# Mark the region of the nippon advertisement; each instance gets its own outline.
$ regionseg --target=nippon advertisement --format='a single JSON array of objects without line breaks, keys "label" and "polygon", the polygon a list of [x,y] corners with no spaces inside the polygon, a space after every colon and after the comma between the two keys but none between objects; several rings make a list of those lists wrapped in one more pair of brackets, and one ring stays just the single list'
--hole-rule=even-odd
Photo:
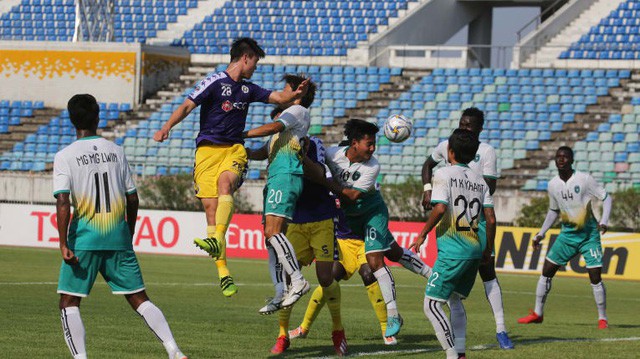
[{"label": "nippon advertisement", "polygon": [[[207,255],[193,246],[193,239],[204,236],[205,226],[205,213],[147,210],[139,210],[135,233],[132,239],[136,252],[176,255]],[[55,206],[22,205],[16,204],[0,204],[0,245],[48,248],[58,248],[59,244]],[[556,239],[559,231],[551,229],[542,243],[542,248],[534,251],[532,242],[538,228],[498,227],[496,237],[495,256],[497,268],[499,272],[540,274],[547,251]],[[606,233],[602,238],[603,277],[609,279],[640,280],[640,268],[633,263],[640,263],[640,233]],[[235,214],[227,232],[227,254],[229,258],[243,258],[266,259],[267,253],[264,240],[260,215]],[[389,227],[400,246],[407,247],[416,239],[423,226],[421,222],[390,222]],[[576,256],[563,268],[557,273],[561,276],[587,276],[586,264],[581,256]],[[437,247],[433,230],[421,250],[420,257],[431,267],[437,258]]]}]

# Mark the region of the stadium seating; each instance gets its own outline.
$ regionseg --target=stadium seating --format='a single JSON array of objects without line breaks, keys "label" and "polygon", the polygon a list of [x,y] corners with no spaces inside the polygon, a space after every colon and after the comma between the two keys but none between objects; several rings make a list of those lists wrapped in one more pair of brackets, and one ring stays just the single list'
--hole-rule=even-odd
[{"label": "stadium seating", "polygon": [[19,126],[22,122],[21,118],[33,116],[33,110],[44,108],[44,103],[41,101],[34,102],[30,101],[18,101],[0,100],[0,134],[5,133],[9,133],[9,126]]},{"label": "stadium seating", "polygon": [[332,1],[320,0],[298,1],[293,0],[267,1],[228,1],[202,22],[195,25],[193,29],[185,32],[184,37],[175,44],[188,46],[191,53],[224,54],[229,53],[229,44],[238,36],[249,36],[255,38],[264,48],[267,55],[308,56],[345,56],[349,48],[356,48],[358,41],[366,41],[369,34],[376,33],[378,25],[387,25],[390,18],[397,17],[399,10],[407,8],[409,0],[394,0],[390,1],[374,0],[369,1],[361,0],[354,1],[338,0]]},{"label": "stadium seating", "polygon": [[414,119],[413,136],[401,144],[391,143],[381,135],[379,139],[378,158],[386,171],[385,182],[402,182],[407,176],[418,176],[422,163],[440,141],[445,140],[457,126],[461,109],[475,105],[486,112],[486,122],[480,139],[491,144],[497,151],[499,169],[513,168],[514,160],[525,158],[527,150],[540,149],[539,141],[551,139],[551,132],[561,131],[564,123],[573,122],[575,114],[584,113],[587,105],[596,104],[598,96],[607,95],[610,88],[619,85],[620,78],[628,78],[631,72],[624,70],[568,70],[538,69],[507,70],[503,69],[435,69],[431,75],[424,78],[378,114],[377,122],[381,125],[390,114],[399,113]]},{"label": "stadium seating", "polygon": [[[76,133],[68,117],[68,111],[62,110],[60,115],[51,119],[48,124],[39,126],[38,130],[34,133],[28,134],[24,141],[16,143],[11,151],[4,152],[0,157],[1,170],[24,171],[44,171],[47,163],[52,163],[55,153],[68,145],[76,139]],[[121,112],[130,110],[129,104],[110,104],[100,103],[101,113],[100,117],[99,128],[104,128],[107,124],[107,120],[114,120],[118,118]],[[42,103],[34,103],[33,106],[38,106],[42,107]]]},{"label": "stadium seating", "polygon": [[[13,7],[11,11],[1,15],[0,20],[0,39],[9,40],[46,41],[70,41],[74,35],[75,13],[74,0],[22,0],[21,4]],[[165,30],[168,24],[177,22],[177,16],[186,14],[188,9],[198,7],[197,0],[115,0],[114,41],[121,42],[144,42],[149,38],[157,37],[157,31]]]},{"label": "stadium seating", "polygon": [[616,60],[632,60],[640,58],[640,34],[639,30],[640,22],[640,1],[636,0],[628,0],[621,3],[618,8],[602,19],[599,24],[593,27],[576,42],[571,45],[568,50],[564,51],[560,54],[560,59],[593,59]]},{"label": "stadium seating", "polygon": [[[610,115],[608,121],[600,125],[597,130],[589,133],[585,140],[577,142],[573,145],[574,153],[574,168],[580,171],[588,172],[595,178],[605,184],[605,188],[610,192],[631,187],[631,186],[640,187],[640,140],[638,132],[638,125],[640,121],[640,98],[635,98],[631,101],[634,105],[632,113],[623,115],[617,114]],[[523,189],[528,190],[546,190],[547,182],[558,173],[554,162],[550,161],[549,166],[539,172],[536,178],[527,181]]]}]

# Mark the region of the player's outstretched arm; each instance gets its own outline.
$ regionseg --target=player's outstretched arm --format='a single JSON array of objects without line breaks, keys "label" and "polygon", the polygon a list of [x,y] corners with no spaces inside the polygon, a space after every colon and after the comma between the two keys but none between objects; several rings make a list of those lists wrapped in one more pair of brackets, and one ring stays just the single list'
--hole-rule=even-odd
[{"label": "player's outstretched arm", "polygon": [[133,239],[137,217],[138,210],[139,204],[139,200],[138,196],[136,192],[126,195],[126,206],[127,216],[126,221]]},{"label": "player's outstretched arm", "polygon": [[249,148],[246,149],[248,159],[257,161],[266,160],[268,157],[268,142],[261,147],[257,149],[253,149]]},{"label": "player's outstretched arm", "polygon": [[68,248],[67,237],[68,239],[68,231],[71,212],[70,196],[69,193],[60,193],[56,195],[56,217],[58,226],[59,244],[63,260],[70,265],[74,265],[78,263],[78,259],[75,255],[72,250]]},{"label": "player's outstretched arm", "polygon": [[612,198],[611,196],[607,194],[607,195],[603,201],[603,209],[602,216],[601,220],[599,224],[599,229],[603,235],[608,229],[608,222],[612,207]]},{"label": "player's outstretched arm", "polygon": [[437,224],[443,217],[447,210],[447,205],[444,203],[436,203],[431,212],[429,217],[426,222],[423,228],[417,238],[407,249],[413,249],[417,254],[420,250],[420,248],[426,239],[429,233]]},{"label": "player's outstretched arm", "polygon": [[279,121],[269,123],[265,124],[256,128],[245,131],[242,133],[243,138],[248,138],[263,137],[272,135],[281,132],[285,129],[285,125]]},{"label": "player's outstretched arm", "polygon": [[157,142],[162,142],[167,139],[168,139],[170,130],[176,125],[186,118],[197,106],[193,101],[187,98],[179,108],[174,111],[170,117],[160,130],[159,130],[154,134],[153,139]]},{"label": "player's outstretched arm", "polygon": [[487,245],[483,254],[483,260],[486,264],[490,261],[492,253],[495,247],[496,223],[496,218],[494,208],[490,207],[483,207],[484,215],[486,219],[486,233]]},{"label": "player's outstretched arm", "polygon": [[540,230],[536,235],[533,241],[533,246],[536,250],[540,247],[541,240],[545,237],[546,233],[551,227],[557,218],[560,212],[550,209],[549,210],[542,226]]},{"label": "player's outstretched arm", "polygon": [[431,198],[432,190],[431,184],[433,169],[438,163],[429,155],[423,164],[422,171],[423,194],[422,205],[424,210],[428,210],[432,208],[431,202]]},{"label": "player's outstretched arm", "polygon": [[301,83],[296,90],[272,91],[267,101],[272,104],[282,105],[286,105],[295,100],[302,98],[307,93],[309,85],[311,79],[306,79]]}]

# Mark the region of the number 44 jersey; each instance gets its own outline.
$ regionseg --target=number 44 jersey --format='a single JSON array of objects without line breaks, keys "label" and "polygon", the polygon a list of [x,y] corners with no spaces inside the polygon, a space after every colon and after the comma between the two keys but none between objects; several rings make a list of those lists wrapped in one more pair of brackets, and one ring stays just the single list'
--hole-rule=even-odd
[{"label": "number 44 jersey", "polygon": [[472,170],[466,165],[462,164],[442,168],[435,173],[433,180],[433,188],[431,200],[431,204],[441,203],[447,205],[447,210],[436,227],[438,257],[453,259],[477,259],[482,257],[482,246],[478,236],[478,220],[485,207],[493,207],[493,200],[483,177]]},{"label": "number 44 jersey", "polygon": [[63,193],[70,193],[74,211],[69,230],[68,241],[69,248],[73,250],[125,250],[132,249],[131,235],[125,219],[126,211],[126,194],[137,192],[131,175],[128,163],[121,147],[99,136],[93,136],[79,139],[57,153],[54,160],[53,183],[54,196]]}]

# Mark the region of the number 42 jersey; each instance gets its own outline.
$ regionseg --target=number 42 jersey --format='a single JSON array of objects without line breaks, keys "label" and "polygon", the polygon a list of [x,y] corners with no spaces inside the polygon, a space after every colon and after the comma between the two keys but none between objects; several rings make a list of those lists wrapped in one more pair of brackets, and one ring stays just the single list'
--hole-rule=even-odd
[{"label": "number 42 jersey", "polygon": [[453,259],[477,259],[482,257],[482,246],[478,236],[478,220],[485,207],[493,207],[493,200],[483,177],[472,170],[466,165],[462,164],[442,168],[435,173],[433,180],[433,188],[431,200],[432,204],[441,203],[447,205],[447,210],[436,227],[437,244],[439,257]]},{"label": "number 42 jersey", "polygon": [[73,250],[132,250],[132,238],[125,219],[126,211],[126,195],[137,191],[130,173],[130,169],[122,148],[114,143],[98,136],[79,139],[57,153],[54,160],[53,183],[54,196],[63,193],[69,193],[74,207],[74,213],[70,225],[68,237],[69,248]]}]

